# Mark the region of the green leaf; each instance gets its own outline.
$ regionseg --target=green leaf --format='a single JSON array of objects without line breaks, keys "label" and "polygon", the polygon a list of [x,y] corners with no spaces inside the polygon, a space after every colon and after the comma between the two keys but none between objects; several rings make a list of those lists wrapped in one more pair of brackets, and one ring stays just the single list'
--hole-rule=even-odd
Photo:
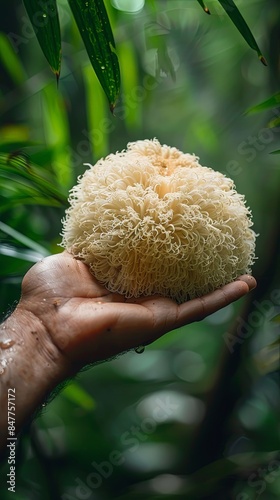
[{"label": "green leaf", "polygon": [[25,250],[9,245],[1,243],[0,244],[0,255],[2,255],[25,261],[32,262],[37,262],[42,259],[42,257],[46,256],[47,255],[42,255],[42,253],[35,252],[34,250]]},{"label": "green leaf", "polygon": [[3,65],[15,84],[19,85],[25,82],[26,78],[26,75],[23,68],[21,63],[12,46],[8,38],[4,33],[0,33],[0,59]]},{"label": "green leaf", "polygon": [[0,185],[0,195],[2,199],[0,205],[0,212],[6,210],[7,205],[11,207],[20,204],[39,204],[53,206],[58,206],[65,205],[67,201],[67,197],[56,187],[56,180],[54,176],[45,171],[45,169],[34,164],[29,161],[29,157],[22,151],[16,151],[9,154],[4,154],[0,153],[0,176],[2,179]]},{"label": "green leaf", "polygon": [[132,93],[139,85],[139,70],[134,46],[132,42],[127,40],[121,42],[118,47],[119,59],[121,68],[126,68],[122,73],[122,87],[123,97],[122,104],[124,108],[124,121],[128,132],[134,129],[139,131],[141,126],[143,106],[137,106],[131,105],[130,97]]},{"label": "green leaf", "polygon": [[32,240],[18,231],[4,223],[0,221],[0,231],[1,231],[10,236],[21,243],[21,244],[38,253],[43,257],[49,256],[49,252],[43,247],[36,242]]},{"label": "green leaf", "polygon": [[[273,318],[272,317],[270,321],[274,323],[280,324],[280,314],[275,315]],[[280,150],[279,151],[280,153]]]},{"label": "green leaf", "polygon": [[[97,78],[95,74],[93,74],[91,66],[89,65],[83,67],[83,72],[85,91],[86,104],[87,122],[88,130],[85,132],[90,144],[95,162],[100,158],[109,154],[109,134],[104,130],[100,129],[100,124],[105,123],[107,110],[107,103],[106,98],[100,86]],[[84,158],[85,161],[89,161],[89,158]],[[96,131],[100,131],[99,133],[97,137]],[[98,106],[94,105],[98,101]],[[84,161],[81,157],[81,163]]]},{"label": "green leaf", "polygon": [[73,403],[77,404],[81,407],[86,410],[92,410],[95,406],[95,402],[91,395],[82,388],[80,384],[74,381],[73,381],[63,389],[62,394],[65,397]]},{"label": "green leaf", "polygon": [[210,15],[211,14],[209,9],[205,4],[203,0],[197,0],[199,4],[200,4],[204,11],[206,13]]},{"label": "green leaf", "polygon": [[280,106],[280,90],[279,92],[258,104],[250,108],[246,111],[246,114],[251,114],[263,111]]},{"label": "green leaf", "polygon": [[52,154],[51,163],[54,173],[56,174],[57,180],[62,191],[67,195],[70,188],[73,184],[73,172],[71,166],[71,159],[69,143],[70,143],[68,120],[66,109],[66,105],[61,95],[58,91],[54,82],[49,85],[45,86],[42,92],[42,108],[44,119],[44,135],[47,146],[51,147]]},{"label": "green leaf", "polygon": [[120,89],[120,72],[118,58],[115,49],[115,44],[110,24],[103,0],[68,0],[70,6],[86,48],[89,58],[101,85],[108,99],[111,111],[114,109]]},{"label": "green leaf", "polygon": [[60,74],[61,58],[61,41],[60,28],[56,0],[49,0],[45,2],[41,0],[23,0],[27,12],[39,43],[42,50],[52,70],[58,79]]},{"label": "green leaf", "polygon": [[268,126],[268,128],[274,128],[279,127],[280,123],[280,118],[279,116],[269,121]]},{"label": "green leaf", "polygon": [[257,52],[259,58],[264,65],[267,65],[267,63],[259,48],[257,43],[249,27],[238,9],[233,1],[234,0],[218,0],[221,5],[234,24],[248,44],[251,48]]},{"label": "green leaf", "polygon": [[271,154],[275,154],[276,155],[280,154],[280,149],[278,150],[276,150],[269,153]]}]

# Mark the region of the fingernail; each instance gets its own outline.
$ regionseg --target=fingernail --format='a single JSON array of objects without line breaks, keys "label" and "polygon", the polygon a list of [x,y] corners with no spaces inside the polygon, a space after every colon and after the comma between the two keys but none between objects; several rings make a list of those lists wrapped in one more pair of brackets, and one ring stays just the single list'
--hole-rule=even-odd
[{"label": "fingernail", "polygon": [[254,277],[250,275],[242,275],[236,280],[245,281],[248,286],[250,291],[257,287],[257,283]]}]

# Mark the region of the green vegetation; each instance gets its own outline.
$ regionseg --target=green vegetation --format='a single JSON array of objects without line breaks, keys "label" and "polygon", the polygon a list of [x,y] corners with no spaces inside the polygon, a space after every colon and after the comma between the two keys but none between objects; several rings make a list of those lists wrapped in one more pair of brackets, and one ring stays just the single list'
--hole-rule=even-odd
[{"label": "green vegetation", "polygon": [[[195,0],[106,0],[107,18],[101,1],[96,2],[88,15],[77,7],[87,8],[86,2],[64,0],[41,2],[12,0],[6,3],[1,22],[0,47],[1,80],[0,95],[0,289],[2,318],[19,299],[21,278],[30,266],[43,256],[60,251],[61,219],[67,206],[68,191],[89,163],[93,163],[100,157],[124,148],[129,141],[157,137],[161,142],[198,155],[202,164],[215,168],[232,178],[252,209],[255,231],[259,233],[254,273],[260,286],[249,297],[198,323],[164,336],[139,355],[133,352],[83,372],[58,395],[22,434],[18,452],[15,500],[132,499],[190,499],[277,500],[280,494],[279,375],[280,250],[279,208],[280,176],[279,155],[273,153],[280,151],[279,46],[280,13],[278,0],[219,1],[197,2],[212,15],[205,15]],[[0,484],[2,500],[9,500],[6,484]],[[45,24],[41,5],[47,5],[50,22]],[[267,60],[268,68],[259,63],[252,49]],[[101,16],[103,39],[94,16]],[[43,51],[58,79],[59,83],[47,66]],[[82,24],[91,23],[91,30],[82,31]],[[33,15],[38,3],[42,17]]]}]

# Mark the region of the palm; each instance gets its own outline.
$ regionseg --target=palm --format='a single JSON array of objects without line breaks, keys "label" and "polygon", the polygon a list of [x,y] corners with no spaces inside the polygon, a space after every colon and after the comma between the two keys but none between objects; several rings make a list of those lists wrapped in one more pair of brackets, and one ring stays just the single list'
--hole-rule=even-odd
[{"label": "palm", "polygon": [[24,278],[22,301],[33,313],[41,319],[52,336],[52,340],[63,353],[73,362],[81,366],[84,364],[107,358],[142,344],[148,344],[167,332],[181,326],[201,319],[246,294],[255,284],[254,278],[247,276],[199,299],[195,299],[179,306],[172,300],[158,296],[144,297],[137,299],[126,299],[121,295],[112,293],[107,290],[93,277],[85,264],[75,259],[67,251],[44,259],[33,267]]}]

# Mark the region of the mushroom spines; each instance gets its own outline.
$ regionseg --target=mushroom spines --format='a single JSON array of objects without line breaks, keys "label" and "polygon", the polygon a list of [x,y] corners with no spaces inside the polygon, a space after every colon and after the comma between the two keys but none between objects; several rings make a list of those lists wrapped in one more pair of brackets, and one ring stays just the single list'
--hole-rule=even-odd
[{"label": "mushroom spines", "polygon": [[210,168],[201,166],[196,156],[182,153],[177,149],[162,145],[156,140],[146,140],[130,143],[127,150],[98,161],[96,165],[88,169],[70,193],[70,205],[63,223],[63,236],[62,245],[87,264],[96,278],[110,290],[131,297],[156,293],[171,297],[179,302],[205,294],[235,279],[241,274],[250,272],[254,259],[256,235],[252,229],[251,213],[245,204],[244,197],[236,192],[233,181]]}]

